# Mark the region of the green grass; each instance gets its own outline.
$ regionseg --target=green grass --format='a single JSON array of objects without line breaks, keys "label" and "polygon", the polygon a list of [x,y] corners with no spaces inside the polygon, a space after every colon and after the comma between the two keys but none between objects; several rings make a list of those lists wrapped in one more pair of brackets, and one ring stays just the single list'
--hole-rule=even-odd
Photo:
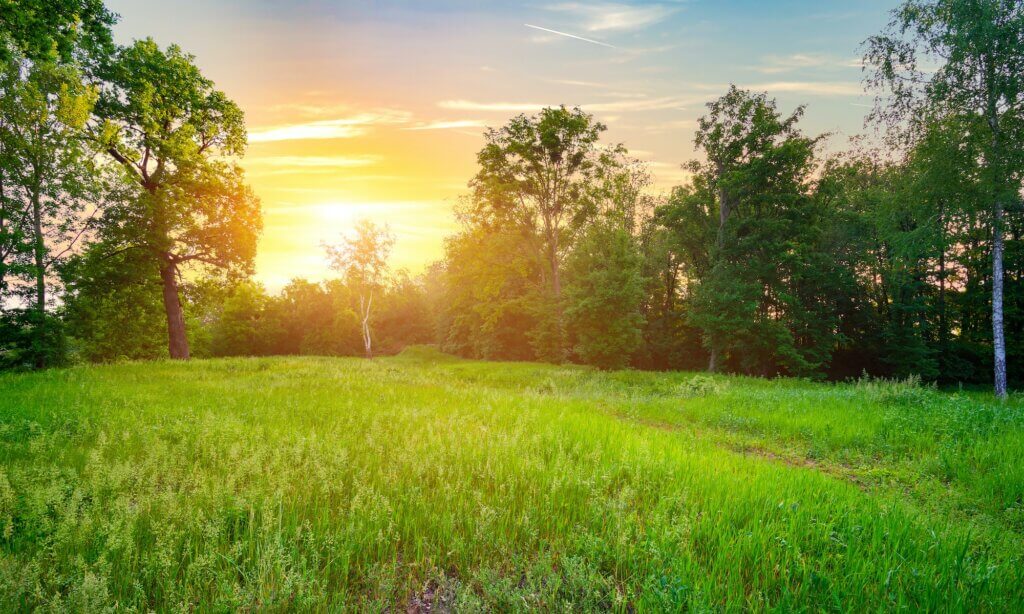
[{"label": "green grass", "polygon": [[1024,598],[1024,400],[998,405],[979,394],[950,394],[908,384],[880,382],[834,385],[675,373],[601,372],[576,367],[461,361],[419,348],[387,359],[280,358],[119,364],[0,376],[0,610],[341,610],[599,610],[864,610],[1022,611]]}]

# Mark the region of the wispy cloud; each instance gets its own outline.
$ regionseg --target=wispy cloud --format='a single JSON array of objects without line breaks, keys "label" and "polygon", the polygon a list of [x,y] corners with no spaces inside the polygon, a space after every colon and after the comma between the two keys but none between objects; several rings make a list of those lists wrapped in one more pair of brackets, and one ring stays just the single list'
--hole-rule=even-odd
[{"label": "wispy cloud", "polygon": [[348,156],[275,156],[251,157],[246,160],[247,165],[278,167],[326,168],[342,168],[365,167],[379,162],[383,157],[374,155]]},{"label": "wispy cloud", "polygon": [[749,89],[768,92],[770,94],[781,92],[787,92],[826,96],[851,96],[864,94],[862,85],[856,82],[816,82],[794,81],[780,81],[768,83],[754,84],[744,86]]},{"label": "wispy cloud", "polygon": [[645,132],[656,133],[670,132],[694,129],[697,125],[696,119],[682,119],[680,120],[673,120],[648,124],[644,128]]},{"label": "wispy cloud", "polygon": [[466,100],[446,100],[438,103],[439,108],[455,110],[463,110],[489,112],[526,112],[535,111],[547,106],[557,106],[545,103],[521,102],[499,102],[485,103]]},{"label": "wispy cloud", "polygon": [[602,83],[579,80],[565,79],[545,79],[545,82],[556,84],[566,85],[591,88],[607,88],[608,86]]},{"label": "wispy cloud", "polygon": [[617,3],[594,3],[568,2],[546,6],[546,10],[570,14],[581,21],[583,27],[589,32],[632,30],[639,29],[661,21],[676,11],[677,9],[658,4],[641,6]]},{"label": "wispy cloud", "polygon": [[[645,97],[628,99],[610,102],[578,103],[569,104],[565,106],[578,106],[585,111],[597,113],[606,112],[629,112],[667,110],[681,110],[690,105],[707,101],[709,96],[670,96],[651,98]],[[544,107],[557,106],[551,103],[525,102],[481,102],[461,100],[447,100],[439,102],[438,106],[444,109],[486,112],[512,112],[516,113],[537,111]]]},{"label": "wispy cloud", "polygon": [[595,40],[560,31],[526,23],[524,23],[523,26],[530,28],[552,34],[577,40],[614,49],[615,46],[607,43]]},{"label": "wispy cloud", "polygon": [[806,69],[825,68],[861,68],[861,58],[846,58],[817,54],[802,54],[798,53],[784,56],[767,56],[761,66],[752,67],[757,71],[767,74],[776,74]]},{"label": "wispy cloud", "polygon": [[375,164],[384,158],[374,155],[350,156],[261,156],[250,157],[245,160],[244,165],[255,175],[271,175],[275,176],[288,175],[327,175],[334,174],[340,171],[367,167]]},{"label": "wispy cloud", "polygon": [[421,130],[439,130],[469,128],[478,128],[485,127],[486,123],[482,120],[476,119],[469,119],[467,120],[441,120],[419,124],[405,129],[414,131]]},{"label": "wispy cloud", "polygon": [[390,110],[362,113],[349,117],[257,128],[250,132],[249,141],[253,143],[298,140],[330,139],[351,138],[366,134],[372,125],[398,124],[407,123],[410,118],[409,112]]}]

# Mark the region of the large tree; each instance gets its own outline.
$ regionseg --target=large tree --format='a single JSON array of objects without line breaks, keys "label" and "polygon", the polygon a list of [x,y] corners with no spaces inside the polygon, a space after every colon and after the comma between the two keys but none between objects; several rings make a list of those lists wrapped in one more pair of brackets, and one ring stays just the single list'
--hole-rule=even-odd
[{"label": "large tree", "polygon": [[263,225],[259,202],[244,182],[240,168],[222,160],[244,153],[246,138],[243,115],[238,106],[201,74],[192,57],[173,45],[164,50],[148,38],[121,49],[103,72],[105,85],[96,108],[101,121],[96,127],[96,136],[104,149],[137,187],[137,198],[105,215],[104,238],[112,251],[139,249],[149,254],[159,272],[167,324],[169,357],[187,360],[189,348],[179,286],[182,268],[192,266],[243,272],[251,269],[257,236]]},{"label": "large tree", "polygon": [[987,132],[982,153],[984,164],[983,182],[989,197],[992,275],[991,293],[994,388],[996,396],[1005,398],[1007,390],[1003,297],[1005,212],[1009,204],[1019,203],[1024,144],[1024,2],[1017,0],[909,0],[897,8],[886,31],[868,40],[865,60],[873,69],[868,84],[888,91],[888,96],[879,98],[875,116],[914,135],[935,118],[954,116],[978,119],[962,123]]}]

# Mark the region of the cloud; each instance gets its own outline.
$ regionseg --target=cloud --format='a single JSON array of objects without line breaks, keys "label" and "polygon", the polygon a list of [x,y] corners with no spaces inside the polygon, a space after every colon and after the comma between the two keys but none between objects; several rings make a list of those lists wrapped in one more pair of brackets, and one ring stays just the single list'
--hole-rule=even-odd
[{"label": "cloud", "polygon": [[468,128],[481,128],[487,126],[483,120],[473,119],[467,120],[441,120],[419,124],[405,129],[414,131],[425,130],[438,130]]},{"label": "cloud", "polygon": [[816,54],[802,54],[798,53],[785,56],[767,56],[764,60],[764,65],[758,66],[753,69],[766,74],[775,74],[811,68],[861,68],[861,58],[839,58],[831,56]]},{"label": "cloud", "polygon": [[524,23],[523,26],[530,28],[552,34],[577,40],[601,46],[612,48],[616,48],[614,45],[564,32],[550,29],[526,23]]},{"label": "cloud", "polygon": [[845,96],[864,95],[862,84],[855,82],[814,82],[792,81],[775,82],[749,85],[745,86],[748,90],[765,91],[770,94],[778,92],[788,92],[827,96]]},{"label": "cloud", "polygon": [[284,168],[342,168],[365,167],[379,162],[382,158],[375,155],[363,155],[359,156],[278,156],[252,157],[247,160],[247,165],[266,166]]},{"label": "cloud", "polygon": [[249,139],[250,143],[302,140],[352,138],[366,134],[372,125],[402,124],[409,121],[410,116],[409,112],[390,110],[381,111],[362,113],[349,117],[257,128],[250,132]]},{"label": "cloud", "polygon": [[590,3],[568,2],[546,6],[547,10],[569,14],[582,21],[583,27],[589,32],[596,32],[630,30],[639,29],[661,21],[676,11],[676,9],[657,4],[645,6],[639,6],[617,3]]},{"label": "cloud", "polygon": [[596,88],[607,88],[608,86],[602,83],[578,80],[566,79],[545,79],[544,81],[549,83],[581,87]]},{"label": "cloud", "polygon": [[[665,110],[682,110],[688,105],[708,101],[709,96],[699,96],[677,97],[667,96],[654,98],[643,97],[609,102],[581,103],[566,104],[566,106],[578,106],[585,111],[595,113],[609,112],[614,113]],[[554,107],[559,105],[548,103],[526,102],[479,102],[467,100],[446,100],[438,103],[439,107],[447,109],[456,110],[490,112],[509,112],[518,113],[538,111],[545,107]]]},{"label": "cloud", "polygon": [[697,125],[697,120],[693,119],[681,119],[649,124],[643,127],[646,132],[658,133],[694,129]]},{"label": "cloud", "polygon": [[361,168],[373,165],[383,159],[381,156],[370,155],[360,156],[280,156],[250,157],[245,162],[245,166],[255,174],[264,175],[327,175],[336,174],[339,170]]},{"label": "cloud", "polygon": [[527,103],[505,102],[484,103],[459,99],[461,100],[447,100],[437,103],[440,108],[455,110],[463,110],[493,112],[523,112],[536,111],[547,106],[557,106],[552,104],[540,103]]}]

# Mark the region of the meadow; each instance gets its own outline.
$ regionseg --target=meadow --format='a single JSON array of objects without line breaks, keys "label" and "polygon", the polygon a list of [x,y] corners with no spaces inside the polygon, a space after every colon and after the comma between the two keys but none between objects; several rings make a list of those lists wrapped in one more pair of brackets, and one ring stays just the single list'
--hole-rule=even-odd
[{"label": "meadow", "polygon": [[1000,403],[983,394],[938,391],[913,381],[831,384],[686,373],[604,372],[582,367],[464,361],[417,347],[395,357],[370,360],[298,357],[128,363],[0,375],[0,610],[112,611],[481,611],[572,610],[651,611],[1022,611],[1024,605],[1024,397]]}]

